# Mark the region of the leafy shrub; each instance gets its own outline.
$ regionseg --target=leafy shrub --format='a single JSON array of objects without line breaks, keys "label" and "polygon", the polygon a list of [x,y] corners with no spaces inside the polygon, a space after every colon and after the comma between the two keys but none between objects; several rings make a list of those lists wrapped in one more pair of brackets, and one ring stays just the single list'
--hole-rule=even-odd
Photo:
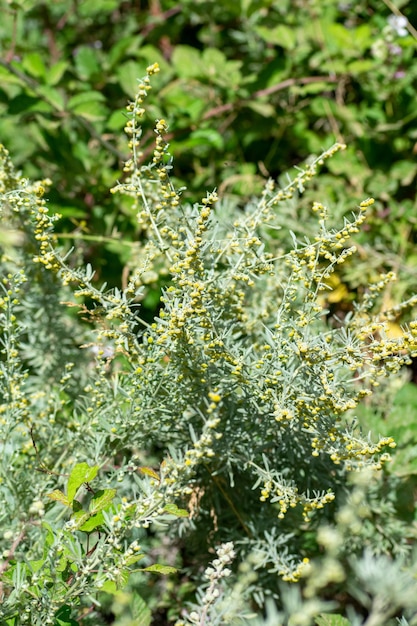
[{"label": "leafy shrub", "polygon": [[[378,299],[392,275],[381,276],[344,320],[327,321],[321,295],[335,271],[356,251],[347,241],[357,231],[373,201],[366,199],[338,229],[331,225],[331,212],[320,202],[311,206],[318,223],[314,239],[292,236],[291,250],[283,250],[275,232],[280,228],[280,205],[302,190],[326,161],[345,146],[338,144],[310,163],[281,190],[270,179],[259,199],[234,212],[211,191],[196,205],[185,204],[170,178],[171,159],[164,136],[168,126],[163,118],[155,124],[156,141],[149,166],[140,164],[141,125],[156,63],[139,84],[138,95],[128,107],[127,134],[132,155],[125,165],[126,180],[113,187],[113,194],[124,194],[144,236],[142,249],[124,290],[97,288],[92,267],[80,267],[59,249],[52,218],[43,199],[49,180],[31,183],[15,170],[4,147],[1,152],[2,266],[1,454],[2,586],[1,619],[5,624],[98,624],[106,602],[130,581],[134,588],[133,619],[151,619],[141,571],[172,572],[172,565],[152,563],[154,554],[166,554],[159,529],[168,525],[171,552],[181,554],[182,565],[196,579],[217,543],[225,544],[229,562],[236,551],[241,567],[249,567],[252,575],[242,575],[236,586],[236,616],[243,606],[262,608],[270,595],[285,608],[286,595],[279,592],[279,580],[292,584],[307,576],[328,540],[319,527],[336,525],[337,541],[328,562],[339,559],[348,572],[356,569],[348,558],[360,557],[365,546],[370,554],[406,555],[412,532],[400,520],[395,528],[395,509],[381,505],[381,481],[374,477],[362,495],[371,514],[362,531],[357,521],[342,516],[357,505],[347,477],[364,468],[379,474],[395,443],[390,436],[374,441],[360,433],[353,416],[360,402],[415,355],[417,324],[412,322],[398,339],[386,338],[384,327],[397,310],[378,312]],[[141,318],[140,305],[150,272],[167,274],[157,313],[151,322]],[[311,595],[342,580],[331,568],[305,587]],[[220,574],[201,598],[203,616],[212,610]],[[394,529],[390,542],[381,543],[381,526]],[[80,324],[72,313],[76,307],[91,325]],[[178,597],[170,597],[173,618],[180,609]],[[147,598],[148,604],[159,607],[163,599]],[[197,607],[192,617],[205,623]],[[394,610],[410,607],[404,599]],[[315,602],[316,614],[326,605]]]},{"label": "leafy shrub", "polygon": [[[87,263],[95,259],[96,279],[122,287],[122,268],[134,268],[138,227],[122,197],[112,198],[107,192],[119,175],[126,153],[119,138],[125,119],[119,110],[135,94],[136,80],[155,59],[165,71],[158,80],[158,98],[149,103],[152,117],[169,119],[174,126],[168,137],[176,156],[175,176],[181,186],[186,179],[191,199],[197,200],[200,188],[219,187],[222,198],[227,194],[240,203],[261,192],[265,177],[284,177],[288,169],[336,142],[348,144],[348,149],[328,162],[319,180],[287,209],[292,220],[308,214],[310,204],[318,197],[335,207],[342,219],[368,193],[377,198],[358,240],[361,253],[339,268],[332,279],[341,287],[333,296],[332,308],[347,309],[365,275],[365,282],[375,282],[379,273],[401,267],[401,280],[389,290],[390,303],[397,303],[414,291],[415,241],[415,87],[416,9],[410,0],[395,4],[370,0],[356,3],[288,1],[192,1],[139,3],[115,0],[75,3],[68,0],[53,4],[19,0],[6,6],[0,30],[3,44],[0,137],[13,153],[15,162],[31,178],[49,177],[55,182],[50,193],[50,204],[65,217],[59,228],[65,241],[74,238]],[[152,153],[152,132],[147,132],[142,143],[145,155]],[[152,280],[154,292],[148,305],[153,308],[160,281]]]}]

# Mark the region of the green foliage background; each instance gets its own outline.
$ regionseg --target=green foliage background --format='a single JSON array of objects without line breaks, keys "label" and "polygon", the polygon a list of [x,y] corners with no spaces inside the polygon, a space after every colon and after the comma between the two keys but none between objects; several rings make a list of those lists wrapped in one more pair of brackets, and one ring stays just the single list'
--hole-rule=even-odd
[{"label": "green foliage background", "polygon": [[[0,137],[26,175],[34,179],[49,176],[55,184],[49,205],[67,218],[61,227],[70,241],[74,236],[87,261],[94,257],[99,279],[118,285],[132,258],[132,245],[139,233],[128,207],[108,194],[108,189],[120,176],[126,149],[120,139],[125,117],[122,111],[149,63],[157,61],[162,69],[149,112],[152,118],[167,118],[173,130],[167,135],[176,158],[174,175],[180,183],[186,179],[190,197],[196,199],[197,190],[215,188],[239,202],[259,191],[266,177],[284,177],[287,170],[340,140],[350,148],[330,163],[319,184],[322,198],[337,206],[341,214],[350,210],[351,202],[372,194],[377,201],[366,235],[360,241],[362,263],[346,269],[340,281],[354,291],[365,271],[367,278],[375,277],[376,271],[389,266],[401,269],[402,281],[393,294],[396,300],[412,288],[416,237],[415,194],[417,140],[415,98],[417,68],[415,63],[417,10],[413,3],[402,0],[339,2],[335,0],[232,0],[219,3],[211,0],[130,2],[113,0],[45,2],[19,1],[3,3],[0,38],[2,50],[0,72]],[[393,13],[408,17],[410,28],[399,34],[388,22]],[[303,222],[302,203],[291,204],[282,220]],[[153,133],[150,127],[145,135],[145,157],[149,154]]]}]

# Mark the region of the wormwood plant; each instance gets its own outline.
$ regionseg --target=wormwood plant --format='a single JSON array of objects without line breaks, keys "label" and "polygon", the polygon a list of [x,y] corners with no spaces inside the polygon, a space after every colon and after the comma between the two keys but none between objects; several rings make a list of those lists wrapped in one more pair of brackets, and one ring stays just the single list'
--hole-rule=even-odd
[{"label": "wormwood plant", "polygon": [[[378,312],[378,297],[393,275],[381,276],[347,318],[328,322],[321,301],[333,272],[356,250],[348,241],[361,225],[373,200],[365,200],[339,228],[332,226],[329,209],[317,202],[312,207],[312,218],[317,219],[316,237],[300,241],[293,233],[290,253],[279,250],[274,234],[280,227],[279,204],[302,190],[326,159],[345,147],[338,144],[310,163],[282,190],[269,180],[261,197],[231,215],[214,190],[193,206],[186,205],[170,180],[171,159],[165,139],[166,120],[156,121],[156,140],[151,163],[141,164],[140,137],[151,76],[160,68],[150,65],[128,110],[127,132],[131,157],[125,165],[126,178],[111,191],[129,196],[142,233],[143,247],[124,290],[97,288],[92,267],[78,268],[60,250],[43,195],[48,181],[31,184],[14,171],[5,148],[1,153],[1,203],[4,226],[18,231],[19,245],[3,245],[2,268],[1,461],[2,584],[0,616],[6,624],[96,624],[103,592],[110,594],[124,586],[141,558],[145,569],[171,571],[151,562],[148,526],[157,534],[161,524],[167,524],[173,547],[182,548],[184,566],[191,571],[206,561],[215,544],[222,542],[228,555],[249,560],[258,575],[248,591],[261,606],[267,593],[278,594],[278,580],[295,583],[308,571],[310,558],[318,553],[315,531],[321,519],[331,521],[348,491],[347,474],[366,468],[379,472],[396,443],[388,436],[374,440],[360,432],[353,415],[356,407],[386,376],[395,374],[416,352],[417,323],[411,323],[397,340],[385,338],[384,327],[397,310]],[[150,325],[141,318],[140,307],[150,273],[165,271],[171,280],[161,294],[159,311]],[[367,543],[372,551],[378,543],[378,519]],[[81,325],[72,313],[76,305],[91,326]],[[406,543],[405,532],[397,542]]]}]

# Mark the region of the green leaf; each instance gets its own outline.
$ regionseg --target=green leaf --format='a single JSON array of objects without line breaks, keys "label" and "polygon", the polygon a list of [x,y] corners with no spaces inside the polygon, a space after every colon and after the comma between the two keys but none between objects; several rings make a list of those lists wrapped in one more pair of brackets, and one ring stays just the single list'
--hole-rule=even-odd
[{"label": "green leaf", "polygon": [[91,516],[89,512],[77,507],[77,510],[75,510],[72,519],[75,523],[75,529],[79,529],[89,520]]},{"label": "green leaf", "polygon": [[80,16],[84,18],[94,17],[98,15],[103,15],[111,13],[118,8],[120,4],[120,0],[83,0],[78,9]]},{"label": "green leaf", "polygon": [[160,482],[160,477],[156,471],[149,467],[141,466],[143,467],[139,467],[139,471],[143,474],[155,479],[156,481]]},{"label": "green leaf", "polygon": [[340,615],[336,614],[322,614],[317,616],[315,621],[318,626],[351,626],[351,622],[347,619]]},{"label": "green leaf", "polygon": [[69,66],[68,62],[62,60],[53,65],[47,72],[46,77],[46,83],[51,86],[57,85],[61,79],[63,75]]},{"label": "green leaf", "polygon": [[201,76],[203,69],[200,52],[191,46],[181,45],[177,45],[174,49],[171,59],[171,61],[177,72],[178,76],[185,78],[191,78]]},{"label": "green leaf", "polygon": [[159,564],[154,564],[152,565],[140,570],[143,571],[155,573],[166,575],[178,572],[176,568],[171,566]]},{"label": "green leaf", "polygon": [[108,54],[108,61],[112,66],[116,66],[129,56],[131,54],[135,53],[139,48],[142,41],[142,37],[135,35],[131,35],[120,39],[113,45]]},{"label": "green leaf", "polygon": [[75,64],[79,77],[83,80],[89,80],[96,74],[100,73],[100,65],[98,59],[96,50],[88,46],[80,46],[76,49],[75,56]]},{"label": "green leaf", "polygon": [[70,505],[71,507],[71,502],[70,502],[65,494],[59,490],[54,490],[54,491],[46,495],[52,500],[54,500],[60,502],[64,505],[69,507]]},{"label": "green leaf", "polygon": [[33,574],[34,573],[35,573],[41,569],[45,562],[45,560],[44,558],[36,560],[30,561],[29,560],[28,564]]},{"label": "green leaf", "polygon": [[52,528],[48,522],[44,521],[43,521],[41,525],[46,531],[46,535],[44,540],[45,546],[49,547],[53,545],[55,538]]},{"label": "green leaf", "polygon": [[272,44],[277,45],[285,49],[292,50],[296,44],[296,33],[293,28],[291,28],[282,24],[280,24],[271,29],[263,26],[258,26],[255,30],[260,37],[266,42]]},{"label": "green leaf", "polygon": [[118,132],[122,130],[126,124],[127,118],[125,111],[114,111],[110,116],[106,124],[106,128],[112,131],[116,131]]},{"label": "green leaf", "polygon": [[59,111],[63,111],[65,107],[65,104],[63,96],[59,91],[47,85],[43,85],[38,88],[37,92],[43,96],[48,103],[52,105],[55,109]]},{"label": "green leaf", "polygon": [[178,517],[187,517],[190,515],[189,514],[186,510],[178,508],[177,505],[173,504],[168,504],[164,507],[164,511],[170,514],[174,515]]},{"label": "green leaf", "polygon": [[29,74],[37,78],[41,78],[45,77],[46,73],[46,68],[42,56],[37,52],[32,52],[27,54],[23,57],[22,64],[23,69]]},{"label": "green leaf", "polygon": [[75,520],[79,516],[78,522],[76,528],[81,531],[86,532],[92,532],[98,528],[103,525],[104,519],[102,511],[95,515],[92,515],[87,512],[81,511],[74,516]]},{"label": "green leaf", "polygon": [[71,618],[71,612],[72,610],[70,606],[64,604],[55,614],[55,622],[54,626],[79,626],[79,622]]},{"label": "green leaf", "polygon": [[130,566],[138,562],[143,559],[145,555],[143,554],[136,554],[136,555],[129,557],[124,561],[126,565],[126,566]]},{"label": "green leaf", "polygon": [[356,60],[349,63],[347,67],[350,74],[354,75],[358,75],[369,71],[375,68],[375,61],[368,59],[362,59],[360,60]]},{"label": "green leaf", "polygon": [[103,103],[105,99],[101,93],[94,91],[88,91],[72,97],[68,103],[68,109],[74,113],[91,121],[101,120],[106,118],[108,114],[108,110]]},{"label": "green leaf", "polygon": [[100,466],[90,466],[86,463],[78,463],[73,469],[70,475],[68,482],[67,492],[68,496],[68,501],[72,503],[78,490],[83,483],[87,483],[92,481],[97,475]]},{"label": "green leaf", "polygon": [[133,617],[135,621],[133,626],[149,626],[152,622],[152,614],[146,603],[140,595],[134,593],[132,598],[131,605],[131,609]]},{"label": "green leaf", "polygon": [[72,110],[74,108],[85,103],[92,102],[92,101],[101,103],[105,101],[104,96],[100,92],[96,91],[88,91],[77,94],[69,99],[68,103],[68,108]]},{"label": "green leaf", "polygon": [[130,60],[117,68],[116,73],[120,85],[125,93],[130,97],[134,97],[137,91],[139,79],[146,73],[146,64],[143,62],[136,62]]},{"label": "green leaf", "polygon": [[101,490],[96,493],[90,503],[89,508],[90,512],[93,514],[97,513],[109,507],[116,494],[116,489],[107,489],[105,490]]},{"label": "green leaf", "polygon": [[117,593],[118,589],[117,585],[114,581],[110,581],[109,580],[105,581],[101,588],[101,592],[102,591],[109,594],[113,594]]}]

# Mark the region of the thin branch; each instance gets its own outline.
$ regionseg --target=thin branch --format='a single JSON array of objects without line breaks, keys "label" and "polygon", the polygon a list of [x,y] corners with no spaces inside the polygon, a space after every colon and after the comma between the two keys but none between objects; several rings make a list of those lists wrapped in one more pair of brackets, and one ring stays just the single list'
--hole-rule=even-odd
[{"label": "thin branch", "polygon": [[235,103],[228,103],[211,109],[204,114],[203,119],[208,119],[230,111],[257,98],[270,95],[286,89],[289,87],[296,85],[301,85],[322,82],[338,83],[341,79],[341,77],[333,76],[311,76],[313,77],[290,78],[270,87],[256,91],[250,97],[242,99]]}]

